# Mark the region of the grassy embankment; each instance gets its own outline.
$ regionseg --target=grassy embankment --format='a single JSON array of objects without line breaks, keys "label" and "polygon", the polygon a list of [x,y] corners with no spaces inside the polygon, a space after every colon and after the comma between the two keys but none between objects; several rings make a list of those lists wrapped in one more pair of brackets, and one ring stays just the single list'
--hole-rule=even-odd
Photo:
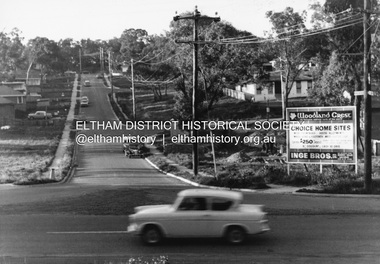
[{"label": "grassy embankment", "polygon": [[[0,172],[0,183],[30,184],[35,183],[44,183],[59,180],[68,170],[71,160],[71,155],[66,155],[60,169],[63,173],[58,175],[57,179],[50,179],[50,175],[47,170],[53,159],[62,134],[65,119],[69,106],[74,77],[69,78],[71,79],[63,78],[49,79],[46,84],[42,84],[42,92],[43,98],[50,98],[50,106],[39,108],[35,104],[29,105],[27,112],[18,112],[15,120],[12,120],[9,129],[0,130],[0,162],[2,169]],[[26,118],[27,113],[36,111],[37,110],[46,110],[51,113],[59,110],[60,119],[53,122],[43,121],[28,121]],[[68,146],[68,154],[72,151],[73,146]]]},{"label": "grassy embankment", "polygon": [[[212,148],[210,144],[199,144],[200,159],[199,170],[201,175],[208,175],[208,177],[200,176],[196,178],[191,173],[192,164],[191,145],[181,144],[183,145],[169,144],[164,149],[160,141],[156,147],[161,150],[171,160],[189,170],[179,170],[177,166],[173,166],[160,156],[149,157],[152,161],[165,171],[174,173],[198,182],[204,184],[232,187],[249,188],[267,188],[267,183],[284,184],[302,186],[317,185],[321,191],[340,193],[363,193],[362,166],[359,167],[359,175],[354,174],[351,166],[325,166],[323,174],[319,174],[319,165],[291,165],[290,175],[287,175],[287,168],[281,161],[279,153],[281,145],[285,146],[285,131],[232,131],[213,131],[217,134],[257,137],[261,139],[269,133],[276,141],[273,154],[263,150],[262,143],[240,144],[215,144],[216,174],[214,170]],[[171,87],[161,89],[161,98],[157,98],[149,87],[137,86],[135,94],[137,120],[169,120],[173,118],[174,100],[175,90]],[[266,118],[265,104],[254,103],[247,101],[242,101],[224,96],[209,113],[203,113],[201,120],[257,120]],[[119,104],[127,116],[132,116],[132,98],[130,89],[122,89],[117,95]],[[278,102],[270,102],[271,107],[270,118],[280,118],[281,109]],[[130,84],[122,79],[117,79],[113,84],[119,87],[129,88]],[[374,177],[379,176],[380,162],[374,158]],[[380,184],[374,181],[374,193],[380,193]],[[208,133],[207,130],[200,133]]]}]

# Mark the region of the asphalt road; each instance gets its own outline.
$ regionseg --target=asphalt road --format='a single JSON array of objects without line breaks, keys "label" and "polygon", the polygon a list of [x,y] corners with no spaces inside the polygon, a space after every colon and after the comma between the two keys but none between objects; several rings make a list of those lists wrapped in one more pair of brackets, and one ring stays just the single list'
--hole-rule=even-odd
[{"label": "asphalt road", "polygon": [[71,182],[76,184],[107,185],[150,186],[183,185],[183,183],[172,178],[163,175],[155,170],[143,159],[137,158],[129,159],[124,156],[122,150],[122,142],[119,141],[120,137],[132,135],[133,136],[154,134],[156,131],[144,131],[128,130],[125,128],[107,126],[108,121],[117,121],[115,114],[110,110],[111,106],[107,95],[111,90],[104,87],[102,80],[89,76],[82,78],[91,80],[91,87],[82,87],[82,95],[88,96],[90,101],[89,107],[82,107],[80,114],[89,122],[94,122],[87,126],[83,126],[82,134],[87,137],[94,137],[97,142],[83,144],[78,151],[78,166],[74,177]]},{"label": "asphalt road", "polygon": [[[219,240],[212,239],[170,240],[158,247],[147,247],[142,245],[137,238],[125,233],[128,223],[128,216],[136,205],[156,203],[170,203],[178,191],[189,187],[181,182],[158,172],[142,159],[128,159],[123,156],[120,144],[116,143],[84,144],[79,148],[76,173],[69,183],[38,186],[20,186],[0,185],[0,263],[8,264],[21,263],[139,263],[163,256],[173,263],[380,263],[380,197],[355,197],[303,196],[288,194],[269,194],[258,192],[244,194],[246,203],[265,204],[265,209],[269,214],[270,232],[252,237],[247,244],[239,246],[230,246]],[[82,93],[90,98],[90,107],[82,109],[82,114],[92,120],[113,120],[114,116],[109,110],[109,103],[105,98],[109,90],[103,86],[100,80],[89,77],[93,85],[88,88],[84,88]],[[118,134],[124,131],[98,131],[82,131],[87,134],[101,133]]]},{"label": "asphalt road", "polygon": [[[270,216],[272,232],[251,238],[249,242],[241,246],[232,247],[219,240],[212,239],[170,240],[157,247],[148,247],[141,245],[138,239],[124,233],[127,221],[127,216],[81,216],[49,215],[13,215],[1,217],[1,221],[7,228],[2,234],[2,240],[6,240],[7,244],[2,247],[2,252],[11,257],[2,257],[9,263],[17,263],[11,261],[23,259],[28,256],[27,263],[95,263],[103,263],[99,260],[111,262],[117,259],[126,262],[132,257],[153,257],[166,256],[173,263],[325,263],[379,263],[380,257],[378,250],[380,245],[380,222],[378,217],[370,217],[358,215]],[[27,228],[26,222],[32,223]]]},{"label": "asphalt road", "polygon": [[[129,187],[111,186],[107,187],[75,185],[55,185],[48,186],[25,187],[10,189],[2,188],[0,195],[0,247],[1,263],[115,263],[128,263],[129,259],[141,257],[146,258],[165,256],[173,263],[352,263],[380,263],[380,215],[379,198],[300,196],[284,194],[245,193],[245,202],[265,204],[271,228],[270,232],[252,237],[248,243],[237,247],[228,245],[217,239],[197,240],[170,240],[157,247],[144,247],[137,238],[125,233],[128,222],[128,215],[134,206],[140,203],[170,203],[178,191],[187,187]],[[14,197],[25,197],[23,202]],[[133,201],[137,198],[137,204],[128,204]],[[14,198],[13,202],[2,197]]]}]

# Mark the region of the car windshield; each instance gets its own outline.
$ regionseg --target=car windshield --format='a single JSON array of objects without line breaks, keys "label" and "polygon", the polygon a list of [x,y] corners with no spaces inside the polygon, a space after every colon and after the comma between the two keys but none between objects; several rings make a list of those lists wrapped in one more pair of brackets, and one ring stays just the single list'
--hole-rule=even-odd
[{"label": "car windshield", "polygon": [[132,149],[138,149],[139,147],[139,145],[135,143],[131,143],[129,147]]}]

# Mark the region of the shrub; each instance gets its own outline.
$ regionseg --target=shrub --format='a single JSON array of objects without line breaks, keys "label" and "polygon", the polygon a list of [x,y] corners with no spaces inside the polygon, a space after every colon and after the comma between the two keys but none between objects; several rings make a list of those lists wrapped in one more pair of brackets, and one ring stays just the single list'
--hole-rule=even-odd
[{"label": "shrub", "polygon": [[168,163],[165,158],[164,158],[157,156],[152,156],[148,159],[150,159],[152,163],[154,163],[157,167],[163,171],[168,172],[174,172],[178,171],[177,167],[174,166]]},{"label": "shrub", "polygon": [[325,187],[325,191],[327,192],[338,193],[352,193],[353,187],[353,179],[347,178],[336,178],[338,179],[334,179],[331,183],[330,181],[330,185]]},{"label": "shrub", "polygon": [[284,178],[287,177],[287,173],[285,168],[281,166],[262,166],[261,168],[257,170],[256,175],[265,178],[266,182],[271,183],[282,183],[284,182]]},{"label": "shrub", "polygon": [[333,166],[331,167],[325,168],[323,174],[315,173],[313,178],[316,183],[323,186],[330,186],[335,184],[339,181],[346,179],[353,181],[357,180],[361,176],[354,174],[356,173],[346,170],[340,170]]},{"label": "shrub", "polygon": [[256,175],[264,178],[266,183],[279,184],[291,185],[296,186],[303,186],[310,185],[312,180],[311,174],[303,170],[294,170],[290,172],[290,175],[288,175],[287,170],[285,166],[280,164],[269,166],[264,166],[257,170]]},{"label": "shrub", "polygon": [[217,177],[212,181],[210,179],[210,183],[214,184],[214,185],[222,187],[235,188],[267,188],[264,178],[260,175],[256,175],[250,170],[243,170],[235,169],[239,166],[234,165],[226,168],[222,171],[218,173]]},{"label": "shrub", "polygon": [[180,165],[184,166],[189,169],[192,169],[192,159],[191,155],[187,154],[177,153],[175,154],[171,153],[167,155],[170,160],[172,160]]}]

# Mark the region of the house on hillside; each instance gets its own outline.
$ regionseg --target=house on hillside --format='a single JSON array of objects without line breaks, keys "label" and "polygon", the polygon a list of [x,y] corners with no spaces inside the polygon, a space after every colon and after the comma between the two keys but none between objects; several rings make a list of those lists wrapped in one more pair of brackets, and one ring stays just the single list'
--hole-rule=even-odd
[{"label": "house on hillside", "polygon": [[18,91],[24,92],[26,95],[26,102],[35,102],[42,97],[41,94],[42,89],[41,86],[41,78],[31,78],[27,79],[23,78],[19,78],[15,80],[17,81],[15,82],[2,83],[5,85],[13,88]]},{"label": "house on hillside", "polygon": [[[271,101],[276,100],[281,101],[282,88],[285,84],[284,80],[282,80],[281,71],[276,71],[271,67],[266,64],[263,67],[267,75],[267,77],[258,82],[254,79],[240,83],[236,85],[234,90],[230,89],[224,89],[224,93],[229,96],[234,97],[241,100],[249,100],[257,102],[264,102],[268,100]],[[303,98],[307,97],[308,93],[308,89],[312,87],[313,83],[313,77],[310,71],[305,70],[299,75],[294,83],[290,92],[288,98]]]},{"label": "house on hillside", "polygon": [[26,88],[26,92],[27,94],[34,93],[40,93],[41,91],[41,78],[28,78],[30,79],[22,78],[17,78],[16,81],[18,83],[23,83]]},{"label": "house on hillside", "polygon": [[0,97],[0,126],[8,125],[12,124],[12,120],[16,119],[15,118],[15,109],[14,105],[15,105],[13,102],[5,98]]},{"label": "house on hillside", "polygon": [[25,83],[26,82],[22,82],[18,81],[19,82],[2,82],[1,84],[9,87],[16,91],[23,92],[21,93],[26,93],[27,91],[27,89]]},{"label": "house on hillside", "polygon": [[41,93],[41,78],[28,78],[30,79],[26,80],[27,94],[32,94]]},{"label": "house on hillside", "polygon": [[14,103],[15,105],[15,110],[19,110],[24,111],[26,110],[26,94],[19,91],[13,89],[8,86],[2,84],[1,86],[0,84],[0,98],[3,98],[8,100]]}]

